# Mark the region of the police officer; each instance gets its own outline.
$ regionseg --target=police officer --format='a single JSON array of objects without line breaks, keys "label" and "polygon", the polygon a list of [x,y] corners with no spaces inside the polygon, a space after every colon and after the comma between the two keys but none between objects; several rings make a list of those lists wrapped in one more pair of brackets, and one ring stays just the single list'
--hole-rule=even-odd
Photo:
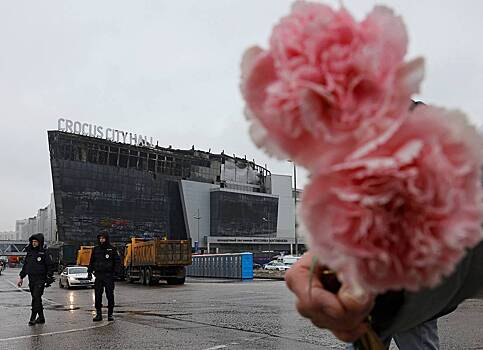
[{"label": "police officer", "polygon": [[108,321],[113,321],[114,297],[114,278],[118,275],[120,267],[120,258],[116,248],[110,245],[108,233],[102,232],[97,237],[99,245],[93,248],[88,269],[88,277],[91,278],[93,272],[95,276],[95,301],[96,315],[93,319],[94,323],[102,320],[102,299],[103,291],[105,288],[106,295],[108,302]]},{"label": "police officer", "polygon": [[27,254],[25,258],[24,263],[17,282],[17,286],[21,287],[23,283],[23,280],[27,275],[29,279],[29,288],[32,298],[32,313],[28,324],[32,326],[36,324],[45,324],[45,319],[43,311],[42,298],[44,288],[50,286],[54,280],[53,276],[55,268],[51,257],[44,245],[44,237],[42,233],[32,235],[29,239],[29,244],[26,249]]}]

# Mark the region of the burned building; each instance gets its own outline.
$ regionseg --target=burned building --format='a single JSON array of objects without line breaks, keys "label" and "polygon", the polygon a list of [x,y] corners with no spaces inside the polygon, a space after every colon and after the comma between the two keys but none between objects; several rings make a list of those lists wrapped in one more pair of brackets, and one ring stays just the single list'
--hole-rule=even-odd
[{"label": "burned building", "polygon": [[59,241],[82,244],[93,243],[99,231],[108,231],[114,242],[124,242],[133,236],[149,235],[171,239],[183,239],[190,238],[203,244],[209,236],[226,236],[265,237],[276,235],[279,212],[279,196],[272,193],[271,174],[267,169],[243,158],[206,152],[193,149],[183,150],[147,145],[135,145],[62,131],[49,131],[48,136]]}]

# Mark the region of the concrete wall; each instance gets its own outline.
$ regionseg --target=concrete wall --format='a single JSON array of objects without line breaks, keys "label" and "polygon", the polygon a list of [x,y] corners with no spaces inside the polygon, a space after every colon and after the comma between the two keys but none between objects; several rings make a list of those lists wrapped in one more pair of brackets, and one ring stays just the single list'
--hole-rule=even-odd
[{"label": "concrete wall", "polygon": [[[194,242],[198,240],[198,220],[194,217],[201,217],[199,220],[199,232],[200,246],[204,247],[206,246],[204,237],[210,236],[210,190],[218,188],[220,187],[217,185],[204,183],[185,180],[182,180],[182,191],[186,217],[187,225],[189,229],[188,235],[191,237],[193,246],[194,246]],[[199,216],[198,215],[198,209],[199,211]]]},{"label": "concrete wall", "polygon": [[[210,190],[220,188],[216,185],[183,180],[182,183],[182,190],[187,222],[189,229],[189,234],[192,239],[193,243],[198,239],[198,221],[193,217],[198,216],[198,210],[201,218],[199,224],[201,246],[205,247],[205,241],[204,237],[210,236],[211,229],[210,224],[211,213],[210,212]],[[269,180],[272,188],[272,195],[278,196],[278,213],[276,233],[276,238],[293,238],[295,229],[294,204],[292,193],[292,177],[288,175],[272,175]]]},{"label": "concrete wall", "polygon": [[295,230],[295,216],[294,201],[292,195],[292,177],[288,175],[276,175],[272,174],[271,177],[272,194],[279,196],[277,231],[276,237],[281,238],[293,238]]}]

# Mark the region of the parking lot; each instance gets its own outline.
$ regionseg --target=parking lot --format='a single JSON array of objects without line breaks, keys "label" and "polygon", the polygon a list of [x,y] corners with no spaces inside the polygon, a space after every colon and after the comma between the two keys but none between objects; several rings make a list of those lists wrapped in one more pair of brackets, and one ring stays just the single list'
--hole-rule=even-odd
[{"label": "parking lot", "polygon": [[[30,311],[30,295],[27,289],[20,290],[14,287],[18,269],[7,269],[0,278],[0,312],[2,316],[2,324],[0,328],[0,349],[199,349],[204,350],[227,349],[343,349],[344,345],[336,340],[327,332],[316,328],[296,313],[292,296],[286,288],[283,281],[266,279],[247,282],[228,280],[198,279],[189,278],[184,286],[169,286],[163,283],[151,287],[121,282],[116,285],[116,300],[115,321],[111,323],[104,321],[94,324],[92,318],[94,297],[92,289],[60,289],[57,283],[45,291],[46,324],[29,327],[27,323]],[[440,321],[442,349],[479,349],[483,343],[483,335],[480,329],[483,319],[483,300],[473,299],[461,306],[456,312]]]}]

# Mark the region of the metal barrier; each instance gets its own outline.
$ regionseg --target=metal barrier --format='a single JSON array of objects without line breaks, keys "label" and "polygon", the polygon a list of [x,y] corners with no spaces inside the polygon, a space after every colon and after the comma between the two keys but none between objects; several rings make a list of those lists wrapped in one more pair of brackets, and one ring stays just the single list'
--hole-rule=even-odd
[{"label": "metal barrier", "polygon": [[193,255],[192,260],[192,265],[187,267],[187,276],[194,277],[226,278],[249,280],[253,279],[253,253],[234,253],[232,254],[217,254],[197,255]]}]

